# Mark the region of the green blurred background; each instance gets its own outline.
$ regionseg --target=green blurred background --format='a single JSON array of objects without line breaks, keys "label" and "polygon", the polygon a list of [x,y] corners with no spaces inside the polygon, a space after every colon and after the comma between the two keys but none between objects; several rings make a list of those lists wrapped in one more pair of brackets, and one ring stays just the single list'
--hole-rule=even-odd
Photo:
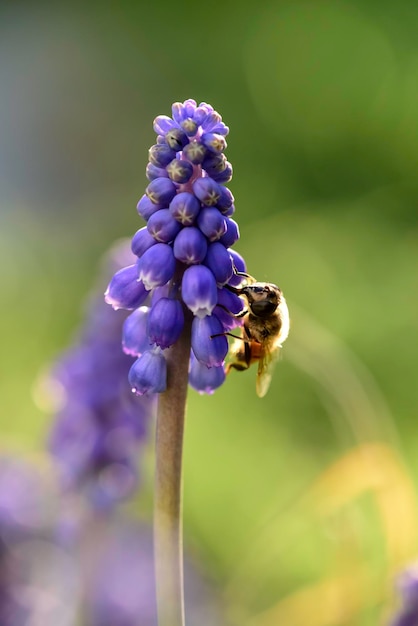
[{"label": "green blurred background", "polygon": [[[255,394],[255,372],[235,373],[212,398],[190,393],[185,449],[185,542],[217,583],[232,625],[271,626],[324,626],[384,624],[396,604],[392,577],[416,556],[418,520],[416,502],[418,471],[417,405],[418,131],[418,5],[408,1],[297,1],[156,2],[0,4],[0,194],[1,324],[1,446],[25,454],[42,449],[51,418],[34,393],[40,372],[67,346],[81,319],[82,301],[95,279],[99,258],[116,238],[130,236],[142,225],[134,208],[144,189],[148,147],[153,143],[152,119],[158,114],[170,114],[171,102],[189,97],[211,103],[230,127],[227,155],[234,167],[233,190],[242,237],[236,247],[257,279],[279,283],[287,296],[293,327],[268,396],[260,401]],[[142,517],[150,516],[152,489],[152,449],[146,458],[143,494],[135,506]]]}]

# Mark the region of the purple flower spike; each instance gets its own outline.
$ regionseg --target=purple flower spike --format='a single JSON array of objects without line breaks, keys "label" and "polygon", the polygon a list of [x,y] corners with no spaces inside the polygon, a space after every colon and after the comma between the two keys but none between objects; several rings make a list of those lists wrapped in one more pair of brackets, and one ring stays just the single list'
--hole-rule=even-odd
[{"label": "purple flower spike", "polygon": [[157,348],[143,353],[135,362],[130,369],[128,377],[133,393],[137,395],[141,395],[157,393],[161,393],[166,390],[167,376],[167,368],[166,361],[161,349]]},{"label": "purple flower spike", "polygon": [[214,366],[209,368],[197,360],[192,351],[191,358],[191,362],[189,374],[189,382],[192,387],[201,394],[205,393],[210,394],[214,394],[212,393],[225,382],[225,372],[223,366]]},{"label": "purple flower spike", "polygon": [[163,285],[173,278],[175,267],[175,260],[172,249],[169,245],[162,243],[158,243],[145,251],[140,260],[139,276],[146,288],[150,290]]},{"label": "purple flower spike", "polygon": [[193,224],[200,210],[201,206],[196,196],[188,192],[181,192],[174,197],[169,206],[170,214],[179,222],[185,226],[189,226]]},{"label": "purple flower spike", "polygon": [[211,314],[217,303],[217,290],[215,278],[210,270],[204,266],[197,265],[187,268],[183,275],[182,284],[182,299],[190,310],[196,317],[201,318]]},{"label": "purple flower spike", "polygon": [[105,293],[105,299],[106,303],[111,305],[115,310],[122,309],[132,310],[143,304],[148,295],[148,290],[144,283],[138,280],[138,274],[136,265],[132,265],[118,271],[112,279]]},{"label": "purple flower spike", "polygon": [[167,348],[174,344],[180,336],[184,325],[184,315],[181,301],[163,297],[156,302],[152,307],[149,317],[148,324],[148,334],[151,341],[163,349]]},{"label": "purple flower spike", "polygon": [[132,251],[136,256],[141,257],[144,252],[152,246],[155,245],[156,241],[152,235],[148,231],[146,226],[137,231],[132,239],[131,248]]},{"label": "purple flower spike", "polygon": [[209,245],[207,254],[203,263],[210,269],[214,276],[217,283],[221,286],[227,283],[233,275],[233,265],[231,257],[228,251],[223,244],[219,242],[216,242]]},{"label": "purple flower spike", "polygon": [[222,324],[215,315],[211,315],[201,318],[194,317],[192,324],[192,337],[191,341],[194,354],[199,361],[208,367],[218,366],[222,365],[228,351],[228,343],[227,338],[223,335],[224,331]]},{"label": "purple flower spike", "polygon": [[192,226],[182,229],[175,239],[173,248],[175,258],[188,265],[201,263],[205,257],[207,252],[207,242],[205,237],[199,229]]},{"label": "purple flower spike", "polygon": [[150,310],[150,308],[146,306],[141,306],[128,316],[124,322],[122,334],[122,342],[123,350],[125,353],[135,357],[139,356],[144,352],[152,348],[152,343],[151,343],[147,333],[147,326]]},{"label": "purple flower spike", "polygon": [[150,217],[147,224],[147,228],[150,235],[158,242],[168,243],[174,240],[174,239],[179,232],[181,228],[180,224],[173,217],[168,209],[160,209]]},{"label": "purple flower spike", "polygon": [[218,183],[209,177],[204,178],[198,178],[193,184],[193,192],[202,203],[206,206],[215,206],[221,195],[220,189]]},{"label": "purple flower spike", "polygon": [[[243,277],[234,275],[235,265],[238,271],[245,271],[245,262],[229,248],[239,239],[238,225],[230,217],[235,211],[234,196],[224,184],[232,177],[232,168],[224,153],[229,130],[211,104],[190,99],[173,104],[171,117],[163,115],[155,118],[154,127],[157,137],[149,152],[149,160],[146,171],[149,182],[144,195],[138,203],[138,213],[147,223],[146,227],[138,230],[132,241],[132,251],[138,256],[137,267],[138,278],[151,295],[146,304],[152,308],[146,331],[149,343],[164,349],[175,344],[183,326],[184,304],[198,320],[210,317],[204,324],[212,324],[221,333],[242,324],[242,319],[234,317],[234,311],[222,302],[235,295],[228,292],[225,298],[221,294],[223,285],[240,286]],[[196,350],[205,366],[221,367],[227,345],[225,336],[212,340],[202,332],[202,328],[197,321],[194,327],[194,342]],[[223,382],[223,371],[207,372],[195,364],[191,380],[196,387],[209,393]],[[140,353],[142,346],[132,335],[128,321],[123,346],[133,354]],[[240,298],[233,303],[235,309],[241,306]]]}]

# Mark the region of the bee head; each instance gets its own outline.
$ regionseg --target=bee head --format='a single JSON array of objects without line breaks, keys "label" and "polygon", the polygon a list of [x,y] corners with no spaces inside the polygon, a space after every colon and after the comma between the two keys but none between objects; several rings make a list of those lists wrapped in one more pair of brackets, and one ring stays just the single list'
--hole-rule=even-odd
[{"label": "bee head", "polygon": [[255,316],[264,318],[273,314],[280,303],[281,290],[276,285],[269,283],[256,282],[243,288],[242,293],[246,296],[250,310]]}]

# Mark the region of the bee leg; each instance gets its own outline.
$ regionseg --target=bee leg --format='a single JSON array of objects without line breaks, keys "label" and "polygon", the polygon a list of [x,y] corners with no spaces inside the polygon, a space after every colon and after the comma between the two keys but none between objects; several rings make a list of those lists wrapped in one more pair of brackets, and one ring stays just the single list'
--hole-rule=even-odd
[{"label": "bee leg", "polygon": [[239,272],[234,262],[233,264],[233,271],[236,276],[241,276],[249,279],[253,282],[255,282],[255,281],[254,277],[245,272]]},{"label": "bee leg", "polygon": [[241,340],[247,344],[248,344],[252,341],[251,335],[248,329],[244,326],[243,328],[244,336],[238,336],[233,334],[229,332],[220,333],[212,335],[209,337],[212,339],[216,337],[223,336],[229,336],[235,339]]},{"label": "bee leg", "polygon": [[216,337],[224,336],[228,336],[233,338],[236,339],[241,340],[245,342],[249,342],[248,341],[246,338],[238,336],[228,332],[223,332],[225,333],[220,333],[212,335],[209,337],[212,339]]},{"label": "bee leg", "polygon": [[236,314],[232,312],[226,307],[223,305],[218,303],[217,306],[219,307],[230,315],[231,317],[238,318],[244,317],[248,312],[248,309],[244,309],[240,312]]},{"label": "bee leg", "polygon": [[242,295],[242,288],[238,288],[231,285],[225,284],[224,287],[225,288],[229,291],[239,296],[240,295]]}]

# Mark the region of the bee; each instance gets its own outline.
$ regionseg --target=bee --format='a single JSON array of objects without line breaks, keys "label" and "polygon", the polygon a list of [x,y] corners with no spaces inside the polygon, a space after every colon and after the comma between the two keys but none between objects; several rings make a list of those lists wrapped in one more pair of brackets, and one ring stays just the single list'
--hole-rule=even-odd
[{"label": "bee", "polygon": [[256,392],[259,397],[264,397],[269,389],[272,376],[272,369],[278,357],[281,348],[288,335],[290,325],[288,308],[284,297],[279,287],[272,283],[259,282],[249,275],[241,272],[235,272],[239,275],[245,276],[247,280],[247,285],[238,288],[226,284],[227,289],[244,299],[246,307],[235,317],[243,317],[243,323],[240,336],[230,335],[236,338],[231,347],[231,359],[226,368],[226,374],[233,368],[239,371],[247,370],[253,363],[258,362],[258,370],[256,380]]}]

